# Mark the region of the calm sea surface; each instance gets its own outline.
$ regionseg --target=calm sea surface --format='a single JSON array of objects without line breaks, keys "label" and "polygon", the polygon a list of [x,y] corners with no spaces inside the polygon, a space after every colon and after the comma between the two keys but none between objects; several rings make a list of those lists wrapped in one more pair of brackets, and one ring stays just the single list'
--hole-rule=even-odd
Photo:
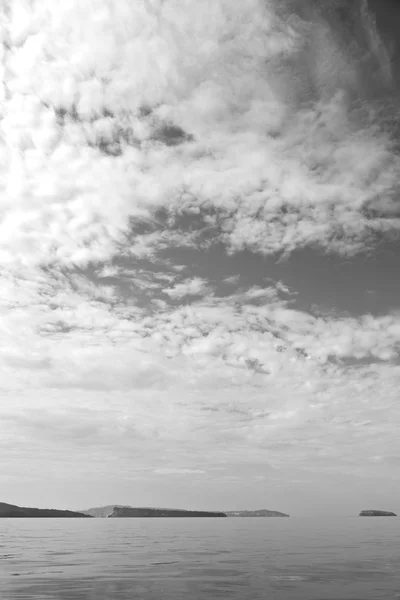
[{"label": "calm sea surface", "polygon": [[0,599],[5,600],[66,600],[215,599],[224,598],[246,600],[372,600],[400,598],[400,518],[382,518],[302,519],[293,518],[215,519],[202,518],[196,519],[0,519]]}]

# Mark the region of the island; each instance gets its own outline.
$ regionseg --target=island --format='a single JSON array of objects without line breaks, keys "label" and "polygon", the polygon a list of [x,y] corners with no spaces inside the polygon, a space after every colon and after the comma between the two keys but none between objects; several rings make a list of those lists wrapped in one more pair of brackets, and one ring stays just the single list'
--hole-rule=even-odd
[{"label": "island", "polygon": [[254,510],[224,511],[197,511],[181,509],[139,507],[135,507],[128,505],[115,504],[98,507],[78,511],[96,518],[100,518],[143,517],[193,517],[197,516],[212,517],[218,516],[219,517],[288,517],[291,516],[282,512],[264,509]]},{"label": "island", "polygon": [[135,508],[123,506],[115,506],[111,514],[109,514],[107,518],[127,518],[170,517],[226,517],[226,514],[222,512],[201,511],[178,509],[146,508]]},{"label": "island", "polygon": [[115,507],[124,508],[134,508],[129,505],[113,504],[99,507],[95,507],[78,511],[96,518],[107,518],[113,512]]},{"label": "island", "polygon": [[277,511],[273,511],[265,509],[256,510],[252,511],[248,510],[236,511],[225,511],[227,517],[289,517],[290,515]]},{"label": "island", "polygon": [[374,516],[390,516],[392,517],[397,516],[394,512],[378,510],[362,510],[359,514],[359,516],[365,516],[369,517]]},{"label": "island", "polygon": [[20,506],[4,503],[0,503],[0,518],[91,518],[91,516],[83,513],[66,510],[50,509],[43,509],[27,507],[18,507]]}]

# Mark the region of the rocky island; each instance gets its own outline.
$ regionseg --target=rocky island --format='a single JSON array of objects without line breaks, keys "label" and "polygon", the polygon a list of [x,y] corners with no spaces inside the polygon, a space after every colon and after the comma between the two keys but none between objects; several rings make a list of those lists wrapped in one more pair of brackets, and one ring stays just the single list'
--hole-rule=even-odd
[{"label": "rocky island", "polygon": [[78,511],[88,515],[97,518],[106,518],[111,515],[116,507],[121,508],[134,508],[129,505],[111,504],[113,505],[108,505],[100,507],[95,507],[84,510]]},{"label": "rocky island", "polygon": [[226,514],[222,512],[200,511],[177,509],[146,508],[137,508],[122,506],[115,506],[111,514],[108,515],[108,518],[128,518],[167,517],[226,517]]},{"label": "rocky island", "polygon": [[83,513],[66,510],[50,509],[43,509],[26,507],[22,507],[5,503],[0,503],[0,518],[90,518],[90,515],[84,514]]},{"label": "rocky island", "polygon": [[364,510],[360,512],[359,516],[398,516],[393,512],[377,510]]},{"label": "rocky island", "polygon": [[263,509],[256,510],[222,511],[197,511],[181,509],[170,509],[134,507],[130,505],[123,505],[115,504],[99,507],[95,507],[80,511],[85,514],[98,518],[144,517],[226,517],[288,517],[291,516],[282,512]]},{"label": "rocky island", "polygon": [[250,510],[234,511],[225,511],[227,517],[289,517],[290,515],[277,511],[273,511],[265,509],[259,509],[261,510],[248,511]]}]

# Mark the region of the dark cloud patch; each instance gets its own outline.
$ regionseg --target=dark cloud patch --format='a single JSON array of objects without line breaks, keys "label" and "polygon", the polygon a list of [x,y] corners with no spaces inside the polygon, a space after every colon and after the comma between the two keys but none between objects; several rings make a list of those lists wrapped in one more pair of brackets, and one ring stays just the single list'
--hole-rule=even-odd
[{"label": "dark cloud patch", "polygon": [[194,137],[190,134],[186,133],[183,129],[178,126],[171,124],[163,124],[157,128],[152,137],[153,140],[160,142],[168,146],[176,146],[181,144],[185,142],[190,142],[194,140]]},{"label": "dark cloud patch", "polygon": [[57,122],[60,126],[64,126],[67,120],[74,122],[79,122],[80,118],[75,104],[74,104],[68,108],[63,106],[54,107],[54,112],[57,118]]},{"label": "dark cloud patch", "polygon": [[270,371],[256,359],[247,359],[246,361],[246,365],[248,369],[257,373],[265,375],[269,375]]}]

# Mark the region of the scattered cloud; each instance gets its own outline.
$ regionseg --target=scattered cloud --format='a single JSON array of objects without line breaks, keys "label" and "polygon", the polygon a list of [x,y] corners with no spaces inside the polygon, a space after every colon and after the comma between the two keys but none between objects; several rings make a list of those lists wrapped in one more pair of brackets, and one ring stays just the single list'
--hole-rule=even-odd
[{"label": "scattered cloud", "polygon": [[238,283],[240,279],[240,275],[232,275],[234,276],[226,277],[223,281],[226,283],[232,285],[234,285]]},{"label": "scattered cloud", "polygon": [[[44,2],[10,8],[4,23],[10,41],[4,54],[6,94],[2,124],[3,150],[8,157],[2,171],[4,211],[1,233],[1,258],[6,263],[85,265],[91,261],[106,262],[125,244],[132,224],[146,220],[156,224],[154,211],[165,207],[171,214],[215,214],[219,240],[232,252],[245,248],[261,253],[288,252],[312,243],[344,255],[362,251],[375,235],[398,231],[400,222],[396,207],[399,159],[375,101],[366,112],[351,106],[348,95],[363,89],[368,101],[371,84],[382,91],[390,88],[389,63],[375,48],[363,48],[357,36],[351,42],[334,34],[330,16],[310,12],[307,19],[292,16],[286,8],[277,13],[272,2],[247,0],[234,7],[225,0],[217,1],[211,14],[195,1],[158,3],[153,8],[122,1],[116,7],[106,0],[97,0],[84,9],[76,3],[63,7]],[[129,252],[141,257],[170,244],[195,244],[193,233],[156,231],[134,236]],[[368,65],[374,70],[375,81],[367,85]],[[308,45],[304,43],[306,32],[311,32]]]},{"label": "scattered cloud", "polygon": [[210,288],[206,280],[199,278],[194,278],[192,279],[188,279],[181,283],[179,283],[170,288],[164,288],[163,292],[173,299],[180,299],[186,296],[204,296],[209,292]]},{"label": "scattered cloud", "polygon": [[[0,411],[1,478],[19,472],[51,473],[53,464],[72,476],[79,455],[102,476],[118,470],[128,478],[132,468],[161,475],[209,474],[214,466],[258,464],[261,456],[270,467],[362,474],[388,473],[396,465],[400,336],[400,311],[374,315],[304,304],[290,274],[291,258],[307,247],[326,259],[328,279],[336,257],[372,256],[381,243],[399,244],[398,69],[376,20],[349,8],[347,30],[340,29],[338,14],[325,3],[260,0],[197,2],[193,0],[140,2],[93,0],[89,3],[14,0],[0,17],[6,40],[0,59],[4,87],[0,97],[0,373],[2,401]],[[224,482],[240,481],[241,475],[224,473]],[[310,287],[321,286],[309,265]],[[79,463],[78,472],[84,477],[87,465]],[[379,289],[372,291],[379,304]]]}]

